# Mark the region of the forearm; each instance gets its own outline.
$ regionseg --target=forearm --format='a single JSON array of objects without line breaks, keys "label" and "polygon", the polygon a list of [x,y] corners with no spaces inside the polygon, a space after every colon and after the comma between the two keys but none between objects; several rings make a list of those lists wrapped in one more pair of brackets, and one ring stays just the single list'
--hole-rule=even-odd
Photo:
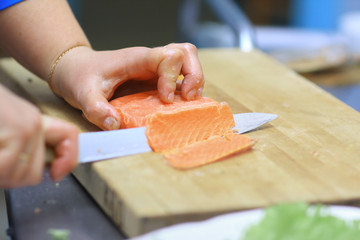
[{"label": "forearm", "polygon": [[0,47],[13,57],[23,65],[43,79],[47,79],[49,73],[52,65],[58,56],[67,49],[76,45],[86,45],[91,46],[83,31],[75,18],[66,0],[27,0],[0,12]]}]

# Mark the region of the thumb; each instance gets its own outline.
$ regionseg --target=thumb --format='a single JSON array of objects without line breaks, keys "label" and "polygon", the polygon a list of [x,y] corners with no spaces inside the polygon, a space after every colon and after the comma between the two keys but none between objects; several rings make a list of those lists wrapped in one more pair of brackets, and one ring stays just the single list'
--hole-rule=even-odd
[{"label": "thumb", "polygon": [[99,94],[89,94],[84,104],[81,108],[87,120],[104,130],[112,130],[119,129],[121,125],[121,120],[119,115],[117,111],[108,101],[105,97]]}]

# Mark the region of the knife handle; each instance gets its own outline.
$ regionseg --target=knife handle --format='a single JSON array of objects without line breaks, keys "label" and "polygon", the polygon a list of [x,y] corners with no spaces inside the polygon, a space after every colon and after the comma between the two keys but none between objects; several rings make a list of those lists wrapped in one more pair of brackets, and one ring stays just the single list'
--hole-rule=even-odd
[{"label": "knife handle", "polygon": [[56,155],[53,147],[46,145],[45,158],[45,164],[47,164],[47,165],[52,163],[54,160]]}]

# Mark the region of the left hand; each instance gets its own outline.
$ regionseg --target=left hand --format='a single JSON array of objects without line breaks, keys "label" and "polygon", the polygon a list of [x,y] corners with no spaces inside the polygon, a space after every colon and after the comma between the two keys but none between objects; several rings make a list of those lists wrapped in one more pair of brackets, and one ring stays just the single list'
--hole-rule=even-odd
[{"label": "left hand", "polygon": [[167,103],[171,103],[174,98],[174,93],[176,89],[176,82],[180,74],[185,75],[180,88],[182,97],[187,100],[191,100],[202,95],[202,91],[204,83],[204,77],[198,57],[196,47],[188,43],[182,44],[170,44],[163,47],[152,48],[140,47],[128,48],[112,51],[95,51],[87,47],[78,47],[70,51],[61,59],[56,67],[52,80],[49,84],[54,92],[62,97],[73,106],[81,110],[88,120],[104,130],[118,129],[120,125],[120,118],[115,109],[108,102],[114,93],[117,87],[129,80],[157,80],[157,86],[161,100]]}]

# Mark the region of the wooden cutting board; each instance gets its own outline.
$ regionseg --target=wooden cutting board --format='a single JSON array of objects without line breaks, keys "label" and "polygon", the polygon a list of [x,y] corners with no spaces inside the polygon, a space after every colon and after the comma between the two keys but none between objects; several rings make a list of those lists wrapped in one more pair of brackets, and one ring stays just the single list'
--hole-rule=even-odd
[{"label": "wooden cutting board", "polygon": [[[160,154],[151,153],[141,154],[90,164],[80,165],[73,173],[118,227],[129,236],[133,236],[176,223],[204,219],[221,213],[267,206],[277,203],[295,201],[338,203],[360,200],[360,114],[322,90],[315,85],[258,51],[246,53],[230,49],[222,50],[200,50],[199,54],[206,77],[205,95],[220,101],[227,101],[234,113],[249,112],[263,112],[279,114],[279,118],[248,134],[258,142],[252,151],[231,157],[226,160],[192,170],[184,171],[176,170],[167,165]],[[46,113],[75,123],[84,131],[92,131],[97,129],[82,118],[80,112],[71,108],[62,100],[52,94],[46,84],[22,68],[12,60],[6,59],[0,61],[1,80],[11,83],[13,89],[22,89],[20,93],[33,100]]]}]

